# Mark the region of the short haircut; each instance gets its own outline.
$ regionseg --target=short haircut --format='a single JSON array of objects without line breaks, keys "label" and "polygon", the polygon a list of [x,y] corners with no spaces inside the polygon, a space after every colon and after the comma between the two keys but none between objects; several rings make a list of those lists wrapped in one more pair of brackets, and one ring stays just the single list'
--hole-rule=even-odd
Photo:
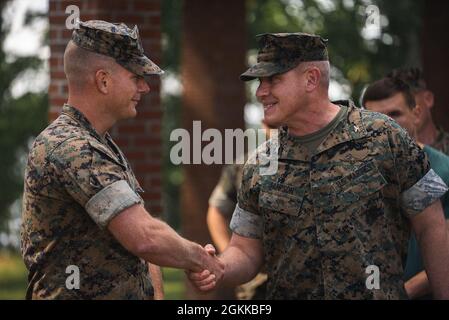
[{"label": "short haircut", "polygon": [[368,86],[363,95],[362,100],[362,105],[365,106],[367,101],[377,101],[387,99],[395,95],[395,94],[402,93],[405,99],[407,106],[412,110],[416,105],[415,99],[410,86],[408,84],[398,77],[386,77],[374,82]]},{"label": "short haircut", "polygon": [[116,64],[114,59],[110,57],[93,52],[77,46],[73,41],[69,41],[64,54],[64,71],[70,86],[81,88],[93,81],[94,81],[94,74],[97,69],[104,68],[114,70]]},{"label": "short haircut", "polygon": [[329,61],[305,61],[307,62],[302,62],[298,65],[302,67],[301,68],[300,70],[305,70],[309,67],[315,67],[319,69],[321,74],[320,83],[320,85],[322,88],[327,90],[329,88],[330,78],[330,66]]},{"label": "short haircut", "polygon": [[418,68],[399,68],[391,71],[386,77],[396,78],[400,79],[405,82],[409,85],[413,93],[416,93],[423,90],[427,90],[427,86],[424,78],[422,70]]}]

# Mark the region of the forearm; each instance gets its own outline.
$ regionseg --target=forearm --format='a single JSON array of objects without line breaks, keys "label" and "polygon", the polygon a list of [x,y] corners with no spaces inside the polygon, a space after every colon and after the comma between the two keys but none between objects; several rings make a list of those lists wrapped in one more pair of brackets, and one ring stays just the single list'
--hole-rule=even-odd
[{"label": "forearm", "polygon": [[427,295],[431,293],[431,290],[429,282],[426,271],[421,271],[421,272],[417,274],[411,278],[406,282],[405,283],[405,289],[409,298],[414,299]]},{"label": "forearm", "polygon": [[445,221],[440,201],[437,201],[427,208],[414,219],[413,224],[416,236],[421,248],[425,268],[432,292],[435,299],[449,299],[449,239]]},{"label": "forearm", "polygon": [[225,264],[223,282],[228,286],[236,286],[247,282],[253,279],[257,274],[261,268],[263,263],[263,253],[260,241],[246,239],[254,243],[248,245],[235,241],[236,235],[234,234],[229,245],[225,251],[220,256],[220,260]]},{"label": "forearm", "polygon": [[185,239],[180,236],[169,226],[165,223],[153,217],[140,205],[136,205],[125,210],[121,213],[109,223],[108,227],[110,231],[119,242],[129,251],[148,262],[161,266],[165,266],[179,268],[196,271],[201,271],[204,266],[204,262],[208,255],[200,245]]},{"label": "forearm", "polygon": [[163,281],[161,268],[159,266],[149,263],[148,262],[148,267],[151,280],[152,280],[152,284],[154,291],[154,300],[163,300],[164,298],[164,294]]},{"label": "forearm", "polygon": [[170,227],[165,223],[152,217],[152,222],[146,226],[145,230],[142,235],[145,244],[141,248],[138,253],[140,257],[147,261],[160,266],[172,267],[196,271],[201,271],[203,267],[204,251],[200,245],[185,239],[180,236]]},{"label": "forearm", "polygon": [[421,252],[423,252],[423,258],[433,295],[435,299],[449,299],[449,242],[446,229],[440,230],[427,230],[421,237]]}]

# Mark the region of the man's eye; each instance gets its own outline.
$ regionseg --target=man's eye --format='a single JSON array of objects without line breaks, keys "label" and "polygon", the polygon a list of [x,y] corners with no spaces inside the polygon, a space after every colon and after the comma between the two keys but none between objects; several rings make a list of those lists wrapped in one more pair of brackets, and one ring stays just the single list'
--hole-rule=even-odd
[{"label": "man's eye", "polygon": [[389,115],[391,118],[399,117],[401,114],[400,112],[394,111],[392,112],[390,112]]}]

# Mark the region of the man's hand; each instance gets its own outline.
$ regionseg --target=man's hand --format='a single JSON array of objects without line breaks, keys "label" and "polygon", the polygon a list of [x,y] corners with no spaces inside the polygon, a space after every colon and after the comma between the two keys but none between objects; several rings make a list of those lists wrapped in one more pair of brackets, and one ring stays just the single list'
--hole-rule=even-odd
[{"label": "man's hand", "polygon": [[221,254],[219,258],[215,257],[215,249],[210,245],[206,245],[204,249],[208,254],[209,258],[216,264],[206,267],[202,270],[197,270],[186,273],[191,283],[200,291],[205,292],[215,289],[218,285],[235,286],[249,281],[254,278],[259,271],[263,263],[263,249],[261,239],[246,238],[237,234],[233,234],[229,245],[225,251]]},{"label": "man's hand", "polygon": [[187,272],[187,275],[190,281],[199,291],[206,292],[215,289],[223,277],[224,271],[224,264],[215,256],[216,250],[211,244],[207,244],[204,248],[209,255],[209,259],[206,259],[205,264],[205,269],[200,272]]}]

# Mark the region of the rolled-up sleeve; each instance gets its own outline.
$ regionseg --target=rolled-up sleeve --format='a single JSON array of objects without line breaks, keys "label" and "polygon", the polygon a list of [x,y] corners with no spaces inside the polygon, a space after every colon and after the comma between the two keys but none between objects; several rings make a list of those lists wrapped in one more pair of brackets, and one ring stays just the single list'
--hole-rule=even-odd
[{"label": "rolled-up sleeve", "polygon": [[261,216],[242,209],[237,204],[230,223],[230,227],[233,232],[241,236],[251,238],[260,239],[262,238],[263,226],[262,218]]},{"label": "rolled-up sleeve", "polygon": [[141,198],[132,190],[127,181],[123,180],[120,180],[109,185],[93,196],[86,204],[85,209],[97,225],[102,228],[106,228],[109,222],[122,211],[136,204],[141,203]]},{"label": "rolled-up sleeve", "polygon": [[430,169],[422,178],[411,187],[405,191],[401,195],[401,205],[404,210],[408,216],[413,216],[421,212],[429,206],[435,201],[443,196],[448,190],[448,188],[444,181],[435,173],[433,169]]},{"label": "rolled-up sleeve", "polygon": [[75,201],[80,204],[95,223],[101,228],[105,228],[108,224],[118,213],[131,206],[138,203],[143,203],[143,199],[137,194],[137,184],[133,186],[131,178],[133,175],[131,171],[116,158],[112,152],[98,142],[94,146],[89,139],[78,138],[70,140],[67,140],[56,148],[49,158],[49,165],[54,168],[54,174],[58,176],[58,182],[63,190]]}]

